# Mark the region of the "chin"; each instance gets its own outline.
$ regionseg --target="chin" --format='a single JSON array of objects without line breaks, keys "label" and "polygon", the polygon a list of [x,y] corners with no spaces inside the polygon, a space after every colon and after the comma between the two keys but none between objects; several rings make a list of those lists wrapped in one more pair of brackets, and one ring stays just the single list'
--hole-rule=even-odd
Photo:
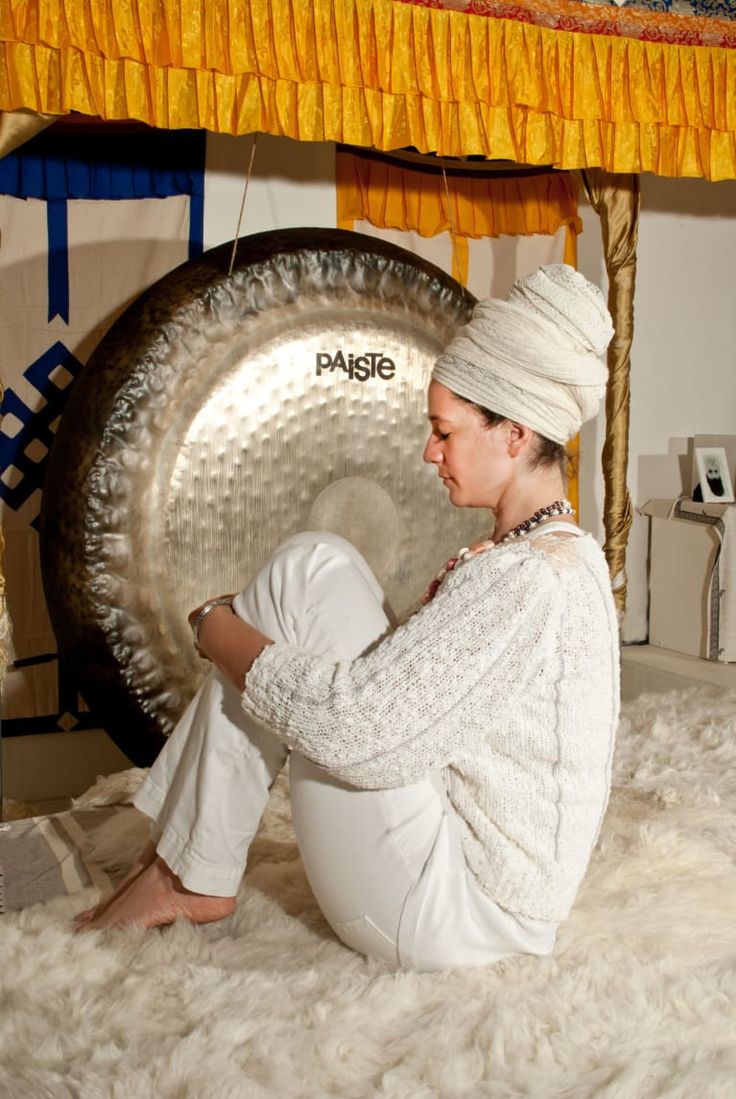
[{"label": "chin", "polygon": [[467,492],[460,486],[456,484],[452,484],[448,486],[448,498],[453,507],[458,508],[489,508],[488,502],[483,501],[479,501],[468,496]]}]

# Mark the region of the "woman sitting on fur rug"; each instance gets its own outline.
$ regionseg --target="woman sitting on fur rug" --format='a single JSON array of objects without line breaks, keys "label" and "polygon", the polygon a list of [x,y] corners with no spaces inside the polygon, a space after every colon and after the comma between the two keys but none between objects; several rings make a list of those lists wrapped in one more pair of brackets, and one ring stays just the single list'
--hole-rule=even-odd
[{"label": "woman sitting on fur rug", "polygon": [[285,541],[242,594],[210,601],[190,615],[196,646],[215,665],[154,765],[134,804],[154,819],[151,841],[113,897],[77,917],[81,927],[158,926],[182,917],[202,923],[229,916],[271,785],[288,757],[294,829],[311,887],[329,923],[347,946],[395,965],[420,969],[484,965],[516,953],[549,954],[585,873],[607,803],[619,696],[617,627],[607,568],[598,544],[576,526],[565,495],[565,443],[596,413],[607,375],[600,359],[614,331],[600,291],[570,267],[555,264],[518,281],[506,301],[484,300],[435,365],[428,393],[429,437],[423,459],[435,467],[454,506],[493,509],[494,534],[451,559],[428,588],[420,611],[394,630],[385,615],[383,594],[363,558],[348,542],[332,534],[302,532]]}]

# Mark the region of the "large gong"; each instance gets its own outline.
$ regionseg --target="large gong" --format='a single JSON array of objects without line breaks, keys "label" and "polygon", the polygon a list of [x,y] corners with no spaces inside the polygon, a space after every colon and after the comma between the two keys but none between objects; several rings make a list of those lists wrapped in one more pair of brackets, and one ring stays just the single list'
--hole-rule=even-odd
[{"label": "large gong", "polygon": [[427,432],[425,391],[433,360],[472,309],[473,297],[442,271],[391,245],[348,232],[301,229],[242,238],[234,271],[227,275],[232,245],[221,246],[163,278],[131,306],[104,338],[77,382],[53,448],[45,488],[41,530],[42,563],[48,603],[61,654],[75,673],[82,693],[116,743],[139,765],[151,762],[208,668],[192,649],[186,612],[210,595],[241,588],[283,537],[304,528],[329,528],[352,539],[367,556],[394,609],[412,605],[448,554],[487,527],[487,515],[453,510],[434,471],[421,462]]}]

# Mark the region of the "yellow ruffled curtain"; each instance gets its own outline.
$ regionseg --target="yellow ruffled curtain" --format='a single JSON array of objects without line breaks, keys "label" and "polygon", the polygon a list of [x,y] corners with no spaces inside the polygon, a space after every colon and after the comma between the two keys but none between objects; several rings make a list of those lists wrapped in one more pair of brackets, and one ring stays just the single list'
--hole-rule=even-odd
[{"label": "yellow ruffled curtain", "polygon": [[[578,215],[577,184],[569,174],[545,170],[495,170],[454,169],[443,175],[441,168],[431,165],[414,166],[372,153],[339,150],[337,156],[337,223],[340,228],[352,229],[355,220],[366,220],[376,227],[416,232],[423,237],[432,237],[447,230],[453,241],[453,276],[466,286],[468,269],[468,240],[505,235],[556,234],[562,226],[566,229],[564,261],[576,267],[577,236],[583,227]],[[569,497],[577,511],[579,502],[578,460],[580,443],[576,437],[568,447],[571,469],[568,487]]]},{"label": "yellow ruffled curtain", "polygon": [[417,232],[421,236],[432,237],[446,230],[453,238],[454,274],[463,284],[467,284],[467,240],[508,235],[556,234],[560,228],[566,227],[565,262],[576,263],[576,235],[583,230],[577,206],[577,185],[569,175],[548,170],[479,171],[452,167],[444,176],[441,167],[425,163],[419,165],[369,152],[337,150],[337,223],[340,228],[352,228],[354,220],[363,219],[378,227]]},{"label": "yellow ruffled curtain", "polygon": [[636,15],[648,25],[638,38],[623,23],[631,14],[600,8],[601,33],[547,26],[543,11],[506,19],[469,13],[389,0],[92,0],[4,0],[0,7],[0,110],[26,109],[54,115],[75,111],[108,119],[136,119],[161,128],[193,127],[234,134],[260,131],[310,141],[328,140],[383,150],[409,147],[446,156],[472,155],[561,168],[600,166],[612,172],[652,172],[662,175],[736,179],[736,50],[703,42],[693,46],[655,35],[657,12]]}]

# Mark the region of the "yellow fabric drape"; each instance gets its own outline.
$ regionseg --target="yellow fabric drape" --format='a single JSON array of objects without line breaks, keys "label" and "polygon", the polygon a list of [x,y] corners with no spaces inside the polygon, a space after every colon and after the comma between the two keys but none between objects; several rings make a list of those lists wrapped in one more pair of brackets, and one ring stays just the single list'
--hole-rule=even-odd
[{"label": "yellow fabric drape", "polygon": [[[339,228],[352,229],[355,220],[366,220],[376,227],[416,232],[423,237],[432,237],[444,231],[451,233],[453,247],[452,275],[463,285],[467,284],[469,239],[507,235],[555,234],[563,225],[566,229],[564,261],[577,266],[577,235],[582,229],[577,202],[577,184],[566,172],[513,170],[484,173],[472,170],[453,170],[445,176],[439,167],[424,164],[414,167],[409,163],[372,153],[339,150],[337,156],[337,223]],[[567,446],[570,465],[568,496],[577,512],[579,505],[579,441],[577,437]]]},{"label": "yellow fabric drape", "polygon": [[576,185],[567,174],[548,171],[523,173],[499,171],[490,176],[473,170],[452,170],[444,177],[441,169],[431,165],[416,166],[373,153],[367,154],[339,150],[337,154],[337,227],[351,229],[355,220],[366,220],[377,227],[413,231],[424,237],[432,237],[444,231],[451,233],[453,248],[453,276],[465,286],[468,278],[468,240],[507,235],[555,234],[562,226],[566,226],[565,261],[574,263],[576,256],[576,238],[583,226],[578,216]]},{"label": "yellow fabric drape", "polygon": [[432,237],[444,231],[452,231],[459,236],[475,239],[505,235],[555,234],[562,226],[569,226],[576,233],[583,231],[577,205],[577,185],[568,174],[551,171],[522,172],[524,170],[489,172],[453,170],[446,172],[451,210],[441,169],[425,165],[414,167],[409,163],[374,154],[339,150],[337,154],[337,223],[342,228],[357,219],[365,219],[377,226],[405,231],[412,230],[425,237]]},{"label": "yellow fabric drape", "polygon": [[606,539],[604,548],[611,573],[614,595],[620,612],[625,611],[627,591],[625,565],[628,535],[632,522],[632,505],[627,486],[630,406],[630,355],[633,338],[633,315],[640,192],[638,176],[617,176],[595,169],[582,172],[583,183],[590,202],[600,217],[606,266],[609,282],[608,303],[616,333],[608,351],[609,378],[606,396],[606,436],[602,456],[605,491],[604,522]]},{"label": "yellow fabric drape", "polygon": [[453,278],[464,286],[467,286],[469,257],[468,238],[452,233],[453,252],[452,267],[452,274]]},{"label": "yellow fabric drape", "polygon": [[524,173],[499,171],[490,176],[473,170],[452,170],[444,177],[440,168],[430,165],[417,166],[371,153],[339,150],[337,154],[337,226],[351,230],[355,220],[366,220],[377,227],[417,232],[420,236],[431,237],[445,231],[451,233],[453,248],[453,277],[466,286],[468,271],[468,240],[507,235],[555,234],[561,227],[566,226],[565,261],[575,263],[577,234],[583,229],[578,215],[576,185],[566,173],[540,171]]},{"label": "yellow fabric drape", "polygon": [[5,0],[0,7],[0,109],[63,114],[72,110],[109,119],[136,119],[161,128],[197,127],[234,134],[260,131],[310,141],[329,140],[385,150],[406,147],[451,156],[469,155],[563,168],[599,166],[613,172],[653,172],[661,175],[736,178],[736,49],[562,29],[519,18],[498,18],[387,0],[128,0]]}]

